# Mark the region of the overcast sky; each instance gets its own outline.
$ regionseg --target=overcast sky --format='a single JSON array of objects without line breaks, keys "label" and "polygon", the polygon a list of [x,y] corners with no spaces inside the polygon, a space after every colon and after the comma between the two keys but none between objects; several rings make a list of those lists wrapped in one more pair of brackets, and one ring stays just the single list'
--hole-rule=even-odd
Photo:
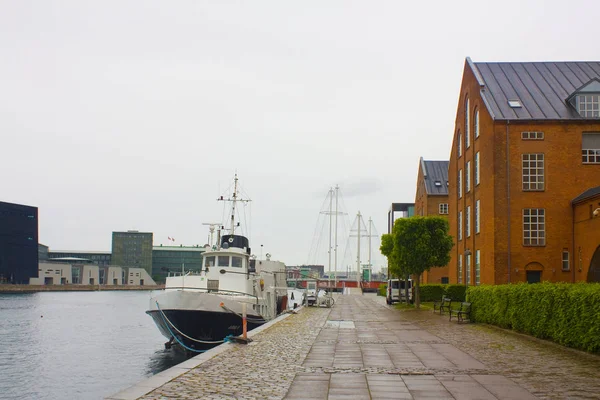
[{"label": "overcast sky", "polygon": [[[154,232],[154,244],[167,244],[169,235],[182,245],[206,244],[208,229],[201,223],[221,221],[222,207],[214,199],[229,186],[236,171],[247,194],[252,198],[250,242],[257,255],[260,247],[288,265],[316,262],[327,265],[326,255],[315,261],[313,241],[321,208],[329,187],[340,184],[349,226],[358,210],[373,220],[378,234],[386,232],[386,214],[392,202],[414,202],[419,157],[442,160],[449,156],[465,56],[477,61],[528,61],[599,60],[598,23],[600,1],[496,1],[492,2],[318,1],[48,1],[0,0],[0,201],[39,206],[39,241],[56,250],[111,250],[111,231],[134,229]],[[340,236],[340,248],[348,241]]]}]

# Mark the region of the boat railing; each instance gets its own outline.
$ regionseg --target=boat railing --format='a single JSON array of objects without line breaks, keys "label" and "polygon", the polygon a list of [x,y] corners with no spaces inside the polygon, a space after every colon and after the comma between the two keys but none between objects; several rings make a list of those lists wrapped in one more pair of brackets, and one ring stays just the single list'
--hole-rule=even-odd
[{"label": "boat railing", "polygon": [[190,271],[181,272],[181,271],[168,272],[168,277],[188,276],[196,276],[201,275],[201,271],[194,271],[190,270]]}]

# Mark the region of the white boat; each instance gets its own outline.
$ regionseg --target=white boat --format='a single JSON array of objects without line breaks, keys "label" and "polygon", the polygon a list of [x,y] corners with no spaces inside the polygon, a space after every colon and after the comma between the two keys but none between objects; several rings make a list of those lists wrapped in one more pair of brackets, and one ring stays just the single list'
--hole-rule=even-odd
[{"label": "white boat", "polygon": [[238,179],[236,174],[232,198],[219,200],[231,201],[232,207],[229,234],[223,235],[217,234],[217,244],[203,254],[202,270],[198,273],[185,272],[166,277],[165,291],[151,298],[148,312],[161,332],[169,341],[166,345],[176,344],[190,352],[201,352],[223,342],[228,336],[239,336],[242,332],[242,316],[245,307],[247,318],[247,326],[250,330],[272,319],[287,309],[286,269],[283,262],[271,260],[269,253],[264,260],[252,257],[248,239],[244,236],[235,234],[235,230],[240,225],[235,222],[235,211],[236,203],[244,201],[238,197]]}]

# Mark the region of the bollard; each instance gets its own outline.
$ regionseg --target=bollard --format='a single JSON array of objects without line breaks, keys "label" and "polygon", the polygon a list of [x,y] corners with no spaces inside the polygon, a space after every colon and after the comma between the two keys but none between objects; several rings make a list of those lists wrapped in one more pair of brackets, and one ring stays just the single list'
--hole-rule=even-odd
[{"label": "bollard", "polygon": [[243,334],[243,339],[246,340],[247,340],[247,305],[248,304],[244,303],[242,305],[242,316],[243,322],[242,320]]}]

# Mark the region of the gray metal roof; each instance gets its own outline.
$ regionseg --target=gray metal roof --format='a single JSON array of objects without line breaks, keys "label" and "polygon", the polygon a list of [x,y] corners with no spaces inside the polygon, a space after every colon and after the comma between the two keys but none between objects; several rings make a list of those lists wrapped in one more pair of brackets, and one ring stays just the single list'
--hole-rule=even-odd
[{"label": "gray metal roof", "polygon": [[[467,57],[467,62],[473,71],[481,86],[481,94],[492,117],[497,120],[584,120],[567,101],[573,93],[595,79],[600,79],[600,62],[540,62],[474,63]],[[509,100],[518,100],[523,107],[517,108],[509,107]]]},{"label": "gray metal roof", "polygon": [[600,186],[596,186],[598,187],[591,188],[587,190],[572,200],[572,204],[580,202],[586,200],[595,196],[600,195]]},{"label": "gray metal roof", "polygon": [[448,195],[448,171],[449,161],[439,161],[423,160],[421,157],[421,166],[423,173],[425,184],[427,195]]}]

